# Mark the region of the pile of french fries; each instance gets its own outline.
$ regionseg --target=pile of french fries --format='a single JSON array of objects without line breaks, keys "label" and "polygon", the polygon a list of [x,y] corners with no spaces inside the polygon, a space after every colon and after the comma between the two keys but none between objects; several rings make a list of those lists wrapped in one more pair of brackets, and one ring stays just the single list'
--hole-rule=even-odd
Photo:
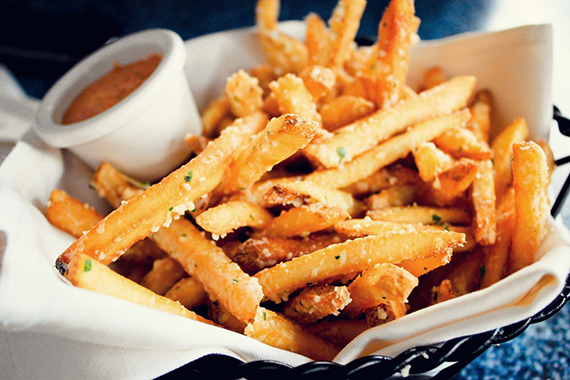
[{"label": "pile of french fries", "polygon": [[379,40],[370,47],[357,47],[354,42],[366,0],[340,0],[327,24],[316,14],[307,15],[306,41],[297,40],[278,31],[279,0],[260,0],[257,5],[258,35],[268,63],[230,75],[224,93],[203,110],[203,136],[187,135],[186,142],[194,158],[153,185],[140,183],[104,162],[94,174],[91,186],[116,209],[106,217],[60,190],[53,190],[47,210],[49,222],[78,238],[57,260],[56,267],[73,285],[236,331],[271,345],[319,360],[332,360],[341,348],[366,329],[395,320],[411,312],[481,289],[532,263],[545,232],[548,204],[546,190],[554,163],[546,143],[529,141],[529,131],[524,119],[517,119],[490,142],[492,99],[488,90],[475,91],[476,79],[467,75],[448,78],[438,66],[427,71],[420,87],[414,90],[406,84],[409,56],[419,24],[412,0],[392,0],[379,23]]}]

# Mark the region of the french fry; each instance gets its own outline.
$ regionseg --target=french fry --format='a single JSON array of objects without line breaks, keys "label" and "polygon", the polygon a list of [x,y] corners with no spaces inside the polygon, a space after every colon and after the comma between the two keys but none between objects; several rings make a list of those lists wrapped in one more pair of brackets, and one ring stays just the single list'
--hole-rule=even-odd
[{"label": "french fry", "polygon": [[547,162],[549,173],[549,181],[551,180],[552,174],[556,166],[556,165],[553,153],[548,143],[545,139],[541,138],[538,138],[534,140],[543,150],[545,154]]},{"label": "french fry", "polygon": [[305,288],[297,295],[287,302],[283,310],[283,314],[303,324],[309,324],[331,315],[339,315],[341,310],[351,301],[351,296],[346,286],[316,285]]},{"label": "french fry", "polygon": [[280,10],[280,0],[258,0],[256,8],[256,19],[258,27],[262,33],[268,33],[272,31],[277,29],[278,23],[278,17]]},{"label": "french fry", "polygon": [[416,232],[419,230],[412,224],[408,224],[374,220],[368,217],[361,219],[352,219],[343,221],[336,223],[334,227],[337,232],[344,234],[352,238],[358,238],[372,235],[377,236],[386,236],[391,234],[409,232]]},{"label": "french fry", "polygon": [[219,247],[205,237],[188,221],[184,219],[179,219],[171,223],[170,227],[161,229],[151,236],[153,240],[185,269],[187,273],[194,277],[201,283],[208,294],[213,298],[217,300],[233,315],[242,322],[247,323],[253,320],[257,308],[263,295],[262,291],[257,281],[243,272],[236,263],[232,262]]},{"label": "french fry", "polygon": [[447,274],[452,286],[454,296],[461,296],[473,292],[479,288],[486,269],[483,265],[483,250],[481,246],[477,246],[479,248],[471,252],[454,256],[450,264],[450,270]]},{"label": "french fry", "polygon": [[335,320],[327,320],[319,321],[310,325],[304,326],[307,331],[339,347],[344,347],[360,334],[369,328],[368,324],[362,320],[349,320],[337,319]]},{"label": "french fry", "polygon": [[211,140],[211,139],[202,135],[196,135],[189,133],[185,136],[184,141],[185,145],[196,155],[200,154],[206,147]]},{"label": "french fry", "polygon": [[[336,130],[335,134],[312,145],[306,149],[309,155],[327,168],[336,167],[343,162],[348,162],[362,153],[367,151],[379,143],[400,132],[404,131],[408,126],[464,107],[475,85],[475,78],[468,76],[458,76],[434,88],[421,93],[418,97],[407,99],[391,107],[377,111],[368,116]],[[342,147],[344,151],[343,159],[339,160],[338,149]]]},{"label": "french fry", "polygon": [[479,172],[472,185],[471,192],[471,200],[473,211],[473,227],[475,238],[480,245],[491,245],[495,243],[496,239],[496,215],[495,204],[496,198],[495,193],[493,165],[491,160],[487,160],[479,163]]},{"label": "french fry", "polygon": [[181,215],[187,210],[192,210],[194,206],[193,201],[214,189],[221,181],[227,167],[228,158],[233,151],[263,126],[266,120],[265,116],[256,114],[237,121],[235,126],[229,127],[199,155],[167,176],[160,182],[150,187],[111,213],[70,246],[67,250],[58,257],[56,267],[64,274],[67,265],[74,253],[84,253],[106,264],[114,261],[136,242],[159,230],[161,226],[168,226],[172,219]]},{"label": "french fry", "polygon": [[[465,110],[418,123],[408,131],[390,139],[352,160],[336,168],[316,171],[308,175],[306,179],[324,187],[341,188],[348,186],[371,175],[381,169],[406,156],[424,142],[432,140],[446,130],[456,125],[462,125],[469,120],[469,112]],[[339,149],[336,153],[338,161],[343,161],[347,151]]]},{"label": "french fry", "polygon": [[321,117],[317,110],[317,106],[315,101],[305,85],[302,79],[292,74],[286,74],[270,84],[270,88],[278,104],[281,114],[295,114],[305,119],[312,120],[321,126]]},{"label": "french fry", "polygon": [[446,171],[452,167],[454,162],[453,158],[438,148],[431,142],[425,142],[418,149],[413,152],[415,162],[420,176],[424,182],[429,182],[435,180],[438,175],[443,172]]},{"label": "french fry", "polygon": [[415,186],[411,185],[405,185],[403,186],[396,186],[382,190],[379,193],[372,195],[366,199],[366,204],[369,210],[376,210],[388,207],[397,206],[404,206],[412,203],[415,199],[417,190]]},{"label": "french fry", "polygon": [[331,69],[320,66],[309,66],[302,71],[299,76],[302,79],[305,86],[308,91],[312,96],[313,100],[316,102],[334,93],[336,86],[336,75]]},{"label": "french fry", "polygon": [[412,44],[412,35],[415,34],[419,26],[419,20],[414,15],[414,0],[392,0],[383,15],[379,25],[378,36],[379,35],[377,56],[379,61],[376,72],[377,88],[377,104],[379,108],[384,108],[392,106],[400,99],[400,95],[402,88],[406,83],[409,61],[409,55]]},{"label": "french fry", "polygon": [[330,34],[331,36],[329,49],[328,65],[332,67],[341,67],[350,55],[350,50],[359,27],[362,14],[366,5],[366,0],[339,0],[329,20]]},{"label": "french fry", "polygon": [[304,148],[314,137],[318,128],[315,122],[291,114],[287,114],[277,118],[272,119],[265,128],[249,141],[244,147],[239,156],[231,163],[229,171],[222,186],[226,193],[248,190],[265,173],[272,169],[274,165],[291,156],[300,149]]},{"label": "french fry", "polygon": [[514,224],[515,207],[514,200],[514,189],[510,188],[502,198],[496,210],[496,240],[494,244],[484,247],[484,257],[483,264],[485,271],[481,284],[481,288],[485,288],[490,286],[502,279],[507,272],[508,263],[511,247]]},{"label": "french fry", "polygon": [[386,301],[382,303],[377,307],[366,310],[366,320],[369,326],[372,327],[384,324],[392,321],[402,317],[405,315],[408,309],[406,303],[401,300],[395,300],[393,301]]},{"label": "french fry", "polygon": [[548,167],[544,151],[535,142],[518,142],[513,144],[513,180],[515,207],[515,218],[512,247],[510,259],[510,273],[514,272],[533,263],[535,259],[535,255],[546,232],[545,225],[548,214],[548,200],[546,190],[549,181],[548,176]]},{"label": "french fry", "polygon": [[432,288],[432,298],[430,303],[431,305],[436,304],[455,298],[455,296],[453,292],[453,288],[450,279],[445,279],[436,287]]},{"label": "french fry", "polygon": [[476,248],[478,243],[475,239],[473,232],[473,228],[470,226],[455,226],[444,223],[437,225],[430,224],[426,225],[421,224],[417,225],[413,225],[419,230],[424,229],[433,229],[449,231],[465,234],[465,244],[461,246],[454,248],[453,252],[455,253],[472,251]]},{"label": "french fry", "polygon": [[65,277],[75,286],[121,299],[141,305],[181,316],[201,322],[214,325],[214,323],[185,308],[179,303],[159,295],[116,273],[106,266],[86,255],[78,253],[72,257]]},{"label": "french fry", "polygon": [[485,142],[489,142],[489,134],[491,123],[491,117],[492,99],[490,91],[486,90],[482,90],[477,93],[474,101],[470,108],[472,119],[467,127],[478,139]]},{"label": "french fry", "polygon": [[448,130],[434,140],[435,145],[441,149],[457,158],[468,158],[476,160],[492,159],[493,153],[486,142],[479,140],[469,129],[456,126],[456,127]]},{"label": "french fry", "polygon": [[383,168],[367,177],[352,184],[342,189],[356,197],[378,192],[384,189],[395,186],[404,186],[410,184],[418,184],[421,180],[417,172],[404,166],[397,164]]},{"label": "french fry", "polygon": [[270,188],[264,196],[265,201],[271,205],[279,204],[299,206],[303,204],[320,203],[327,206],[345,209],[350,215],[354,216],[360,213],[363,209],[363,205],[350,194],[337,189],[324,188],[307,181],[299,181],[291,182],[279,183]]},{"label": "french fry", "polygon": [[213,321],[219,324],[225,328],[239,333],[243,334],[244,331],[247,324],[241,321],[231,314],[223,305],[216,301],[212,301],[208,299],[207,301],[208,309],[208,317]]},{"label": "french fry", "polygon": [[281,238],[277,237],[273,238],[251,238],[242,243],[234,245],[228,248],[224,247],[226,254],[244,270],[247,274],[253,274],[261,270],[275,265],[281,262],[288,261],[296,257],[313,252],[326,247],[332,244],[336,244],[346,240],[335,234],[327,234],[323,235],[312,236],[305,238]]},{"label": "french fry", "polygon": [[479,169],[477,162],[466,158],[462,158],[454,163],[452,167],[446,171],[440,173],[432,184],[430,196],[433,198],[434,203],[441,206],[446,206],[451,204],[463,195],[477,177]]},{"label": "french fry", "polygon": [[420,92],[427,90],[439,85],[449,79],[447,77],[442,71],[441,67],[437,66],[433,66],[427,70],[424,74],[420,88]]},{"label": "french fry", "polygon": [[512,166],[511,168],[513,154],[512,151],[512,145],[517,142],[526,140],[529,135],[529,130],[525,119],[519,118],[515,120],[498,135],[494,139],[491,146],[493,153],[493,162],[495,173],[495,187],[497,198],[499,200],[512,183]]},{"label": "french fry", "polygon": [[254,234],[253,237],[289,237],[298,236],[305,237],[315,232],[324,230],[338,222],[351,217],[345,209],[326,206],[320,203],[312,203],[312,204],[300,206],[283,212],[269,223],[266,228]]},{"label": "french fry", "polygon": [[279,314],[268,309],[260,307],[254,321],[246,326],[244,333],[245,335],[274,347],[283,349],[304,355],[314,360],[331,360],[337,355],[340,350],[331,344],[305,331],[297,324]]},{"label": "french fry", "polygon": [[393,264],[377,264],[362,272],[348,287],[352,301],[343,309],[343,314],[353,319],[357,317],[368,309],[379,306],[385,301],[405,301],[411,292],[418,284],[418,279],[404,269]]},{"label": "french fry", "polygon": [[202,112],[201,118],[202,124],[202,134],[206,137],[212,138],[218,133],[221,122],[225,118],[231,114],[229,99],[224,95],[223,95],[210,102]]},{"label": "french fry", "polygon": [[[397,265],[400,266],[409,272],[416,277],[419,277],[431,271],[447,264],[450,262],[452,255],[454,249],[449,249],[438,254],[422,259],[418,259],[407,261],[402,262]],[[456,247],[455,250],[456,250],[460,247]]]},{"label": "french fry", "polygon": [[309,66],[326,64],[326,60],[328,56],[329,38],[329,34],[325,23],[320,16],[314,13],[309,13],[305,20],[307,25],[305,42],[307,47],[308,59],[308,64]]},{"label": "french fry", "polygon": [[241,227],[251,227],[257,229],[264,228],[273,218],[271,214],[263,208],[254,203],[243,201],[230,201],[208,209],[196,217],[196,223],[205,230],[213,234],[222,236],[232,232]]},{"label": "french fry", "polygon": [[141,285],[159,295],[165,295],[168,290],[182,278],[186,277],[186,273],[182,267],[173,259],[166,257],[166,258],[154,260],[152,269],[141,279]]},{"label": "french fry", "polygon": [[440,253],[445,250],[465,243],[465,235],[456,233],[443,231],[425,230],[418,232],[409,232],[382,237],[372,236],[347,241],[343,243],[332,245],[328,247],[260,271],[255,276],[259,281],[265,298],[277,302],[287,298],[290,293],[304,286],[308,283],[318,283],[345,274],[364,270],[378,263],[394,263],[432,256]]},{"label": "french fry", "polygon": [[259,86],[261,87],[265,96],[268,96],[270,92],[269,84],[283,75],[283,71],[279,68],[267,64],[263,64],[254,67],[249,70],[249,74],[254,77],[257,78]]},{"label": "french fry", "polygon": [[123,201],[130,199],[144,191],[144,186],[120,172],[107,162],[103,162],[96,170],[92,177],[91,184],[95,189],[98,195],[102,198],[106,199],[111,206],[115,208],[119,207]]},{"label": "french fry", "polygon": [[[370,77],[374,77],[377,63],[376,53],[378,48],[377,44],[369,46],[359,46],[352,50],[351,56],[348,61],[346,61],[343,68],[346,74],[354,77],[358,75],[362,75]],[[341,69],[337,69],[338,72]]]},{"label": "french fry", "polygon": [[445,223],[465,225],[471,223],[471,217],[467,211],[459,208],[445,208],[422,206],[406,206],[402,207],[392,207],[368,212],[368,216],[375,220],[380,220],[398,223],[411,223],[434,224],[440,224]]},{"label": "french fry", "polygon": [[333,131],[352,123],[371,114],[375,109],[375,104],[362,97],[359,97],[347,95],[343,95],[334,99],[321,107],[320,112],[322,118],[323,126],[329,131]]},{"label": "french fry", "polygon": [[193,277],[184,277],[175,284],[166,292],[165,297],[180,303],[185,307],[190,310],[194,309],[202,305],[206,299],[206,293],[202,285]]},{"label": "french fry", "polygon": [[225,89],[225,92],[229,102],[232,113],[237,117],[243,117],[253,113],[261,109],[263,101],[262,99],[263,91],[259,84],[258,79],[249,75],[244,70],[240,70],[229,77],[228,77]]},{"label": "french fry", "polygon": [[51,224],[77,238],[82,236],[83,232],[88,230],[99,222],[104,217],[91,206],[76,199],[68,195],[65,191],[56,189],[51,192],[46,209],[46,217]]}]

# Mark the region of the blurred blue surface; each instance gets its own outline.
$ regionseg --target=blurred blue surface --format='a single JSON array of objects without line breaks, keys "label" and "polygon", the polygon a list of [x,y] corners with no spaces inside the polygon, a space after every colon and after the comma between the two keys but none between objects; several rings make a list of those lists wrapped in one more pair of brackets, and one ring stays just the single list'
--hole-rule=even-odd
[{"label": "blurred blue surface", "polygon": [[[223,0],[215,1],[174,0],[170,1],[114,0],[60,2],[48,0],[27,0],[7,1],[3,0],[0,7],[13,6],[26,11],[52,14],[101,15],[117,22],[119,36],[143,29],[160,27],[175,30],[185,39],[217,31],[254,25],[254,1]],[[510,342],[488,350],[459,374],[458,379],[570,379],[570,308],[567,306],[553,318],[537,325],[533,325],[522,335]],[[463,32],[481,29],[493,9],[493,0],[464,0],[434,1],[416,0],[416,11],[422,22],[419,31],[421,39],[433,39]],[[327,19],[337,0],[326,0],[310,2],[302,0],[282,0],[281,20],[301,19],[311,11]],[[41,67],[31,72],[19,73],[18,67],[10,67],[30,96],[41,98],[59,75],[45,72]],[[368,1],[359,36],[376,35],[378,22],[388,1]],[[95,28],[87,32],[96,34],[107,27],[102,24],[101,29]],[[71,27],[68,34],[73,35],[74,31]],[[519,5],[513,1],[513,6]]]}]

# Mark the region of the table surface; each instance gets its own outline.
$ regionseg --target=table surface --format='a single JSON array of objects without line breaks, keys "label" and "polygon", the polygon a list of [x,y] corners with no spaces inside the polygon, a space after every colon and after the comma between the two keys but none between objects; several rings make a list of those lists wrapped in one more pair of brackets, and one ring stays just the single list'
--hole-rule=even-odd
[{"label": "table surface", "polygon": [[[55,2],[47,0],[4,0],[0,5],[0,15],[4,7],[15,8],[46,20],[61,15],[84,17],[95,15],[106,18],[100,27],[100,33],[105,30],[115,32],[118,36],[145,29],[158,27],[172,29],[186,39],[217,31],[254,25],[255,1],[219,0],[215,2],[204,0],[174,0],[157,2],[148,0],[79,0],[72,2]],[[562,37],[570,35],[570,24],[566,21],[570,13],[570,0],[449,0],[416,0],[416,12],[422,21],[419,31],[421,39],[433,39],[468,31],[481,30],[496,30],[529,23],[551,23],[554,28],[554,77],[553,100],[563,112],[570,115],[570,97],[567,90],[570,85],[570,40]],[[460,373],[457,379],[529,379],[533,378],[570,379],[570,307],[566,307],[551,319],[530,327],[520,336],[512,341],[489,349]],[[35,70],[22,70],[18,67],[9,67],[15,74],[29,96],[41,98],[61,73],[46,70],[40,66]],[[302,19],[310,12],[319,13],[324,19],[328,18],[337,0],[324,0],[312,2],[301,0],[283,0],[281,6],[281,20]],[[369,0],[359,31],[360,36],[374,36],[387,0]],[[570,140],[554,131],[551,137],[551,143],[556,159],[570,154]],[[553,178],[553,191],[558,192],[570,169],[562,167],[558,169]],[[570,202],[567,202],[561,213],[566,226],[570,226]],[[98,32],[98,28],[81,32],[88,34],[79,38],[93,37]]]}]

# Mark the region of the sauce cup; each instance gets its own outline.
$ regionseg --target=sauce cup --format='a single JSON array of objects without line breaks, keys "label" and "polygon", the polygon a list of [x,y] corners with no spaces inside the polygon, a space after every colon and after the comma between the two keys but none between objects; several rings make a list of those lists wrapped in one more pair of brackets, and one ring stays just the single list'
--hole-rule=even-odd
[{"label": "sauce cup", "polygon": [[[68,148],[94,169],[103,161],[107,161],[128,175],[144,181],[156,181],[177,167],[188,157],[189,151],[184,144],[184,136],[189,132],[201,134],[201,121],[183,69],[186,61],[186,48],[180,36],[170,30],[154,29],[140,32],[124,37],[103,47],[78,63],[51,88],[41,102],[36,115],[35,132],[47,144],[57,148]],[[88,119],[76,123],[63,125],[60,121],[73,100],[90,84],[106,75],[117,64],[123,66],[146,58],[154,53],[162,56],[161,62],[149,77],[128,96],[110,108]]]}]

